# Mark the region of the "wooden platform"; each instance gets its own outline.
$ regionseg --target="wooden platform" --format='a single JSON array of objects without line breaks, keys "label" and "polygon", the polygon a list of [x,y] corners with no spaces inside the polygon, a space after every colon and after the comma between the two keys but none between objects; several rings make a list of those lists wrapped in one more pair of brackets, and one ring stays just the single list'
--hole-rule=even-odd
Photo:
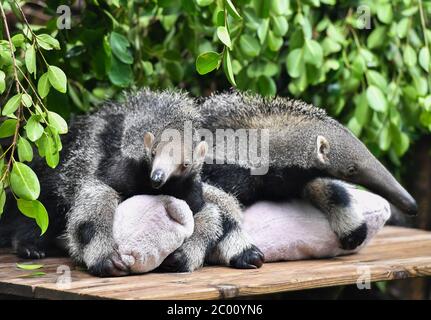
[{"label": "wooden platform", "polygon": [[[35,271],[47,273],[45,275],[32,278],[27,276],[33,272],[16,268],[16,262],[20,262],[16,257],[4,251],[0,253],[0,294],[10,294],[26,297],[48,299],[187,299],[218,299],[322,287],[350,284],[356,283],[359,276],[370,276],[371,281],[387,280],[431,275],[431,232],[395,227],[385,227],[372,243],[359,254],[329,259],[272,263],[267,263],[259,270],[241,270],[224,267],[207,267],[190,274],[175,274],[171,273],[159,274],[154,273],[143,275],[118,278],[96,278],[72,267],[68,259],[50,258],[33,262],[45,264],[43,268]],[[69,288],[62,286],[60,279],[68,279],[60,271],[71,267],[71,282]]]}]

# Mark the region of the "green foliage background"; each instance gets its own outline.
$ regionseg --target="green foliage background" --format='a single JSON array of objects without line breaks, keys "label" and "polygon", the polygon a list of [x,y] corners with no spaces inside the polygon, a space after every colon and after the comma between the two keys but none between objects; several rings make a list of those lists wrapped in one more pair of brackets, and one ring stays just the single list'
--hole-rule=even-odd
[{"label": "green foliage background", "polygon": [[[0,42],[0,87],[3,119],[0,128],[0,137],[16,137],[5,150],[0,163],[3,173],[0,187],[7,188],[12,182],[12,189],[21,202],[22,213],[37,212],[35,218],[44,231],[45,213],[37,200],[39,185],[31,170],[24,162],[32,160],[31,146],[35,145],[50,167],[57,166],[61,144],[59,136],[68,130],[60,116],[67,119],[71,114],[88,112],[107,99],[121,99],[121,90],[149,86],[153,88],[181,87],[198,96],[235,86],[242,90],[251,90],[267,96],[294,96],[324,108],[333,116],[345,124],[366,143],[372,152],[395,168],[401,166],[401,159],[415,139],[431,130],[430,30],[431,2],[423,0],[302,0],[141,0],[45,1],[45,6],[32,8],[48,17],[47,21],[31,20],[28,26],[19,10],[27,1],[3,0],[5,11],[17,16],[17,22],[11,25],[15,56],[23,74],[17,74],[23,88],[17,92],[10,46],[2,23],[3,38]],[[61,5],[68,5],[72,10],[71,28],[59,30],[56,23],[64,16],[56,9]],[[4,206],[4,191],[0,195],[0,206]]]}]

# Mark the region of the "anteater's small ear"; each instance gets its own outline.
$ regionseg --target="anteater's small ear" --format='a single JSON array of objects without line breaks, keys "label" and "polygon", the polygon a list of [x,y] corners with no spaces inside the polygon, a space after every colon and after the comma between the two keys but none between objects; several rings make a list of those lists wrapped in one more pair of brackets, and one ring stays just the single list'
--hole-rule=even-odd
[{"label": "anteater's small ear", "polygon": [[195,148],[194,154],[194,158],[196,162],[203,162],[205,158],[208,151],[208,146],[207,142],[203,141],[201,141]]},{"label": "anteater's small ear", "polygon": [[317,154],[317,160],[323,164],[327,164],[329,161],[327,155],[328,155],[330,150],[330,146],[328,140],[323,136],[321,136],[319,135],[316,140]]},{"label": "anteater's small ear", "polygon": [[154,136],[151,132],[145,132],[144,137],[144,145],[146,149],[151,150],[154,142],[155,137]]}]

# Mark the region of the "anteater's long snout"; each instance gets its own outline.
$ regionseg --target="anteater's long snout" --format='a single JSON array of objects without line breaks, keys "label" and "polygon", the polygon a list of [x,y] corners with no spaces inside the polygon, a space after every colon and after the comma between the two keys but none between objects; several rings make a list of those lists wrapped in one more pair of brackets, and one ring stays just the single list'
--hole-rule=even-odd
[{"label": "anteater's long snout", "polygon": [[376,160],[371,167],[364,170],[359,174],[357,183],[367,188],[371,191],[382,196],[406,214],[411,215],[416,215],[418,212],[418,207],[415,200],[401,185],[383,165]]}]

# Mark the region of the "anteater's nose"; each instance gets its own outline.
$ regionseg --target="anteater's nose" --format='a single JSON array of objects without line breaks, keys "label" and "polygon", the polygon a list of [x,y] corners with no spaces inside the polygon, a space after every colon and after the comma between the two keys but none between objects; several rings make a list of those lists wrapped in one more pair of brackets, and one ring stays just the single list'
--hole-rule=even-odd
[{"label": "anteater's nose", "polygon": [[165,181],[165,173],[160,169],[156,169],[151,175],[151,181],[152,187],[158,189],[162,187]]}]

